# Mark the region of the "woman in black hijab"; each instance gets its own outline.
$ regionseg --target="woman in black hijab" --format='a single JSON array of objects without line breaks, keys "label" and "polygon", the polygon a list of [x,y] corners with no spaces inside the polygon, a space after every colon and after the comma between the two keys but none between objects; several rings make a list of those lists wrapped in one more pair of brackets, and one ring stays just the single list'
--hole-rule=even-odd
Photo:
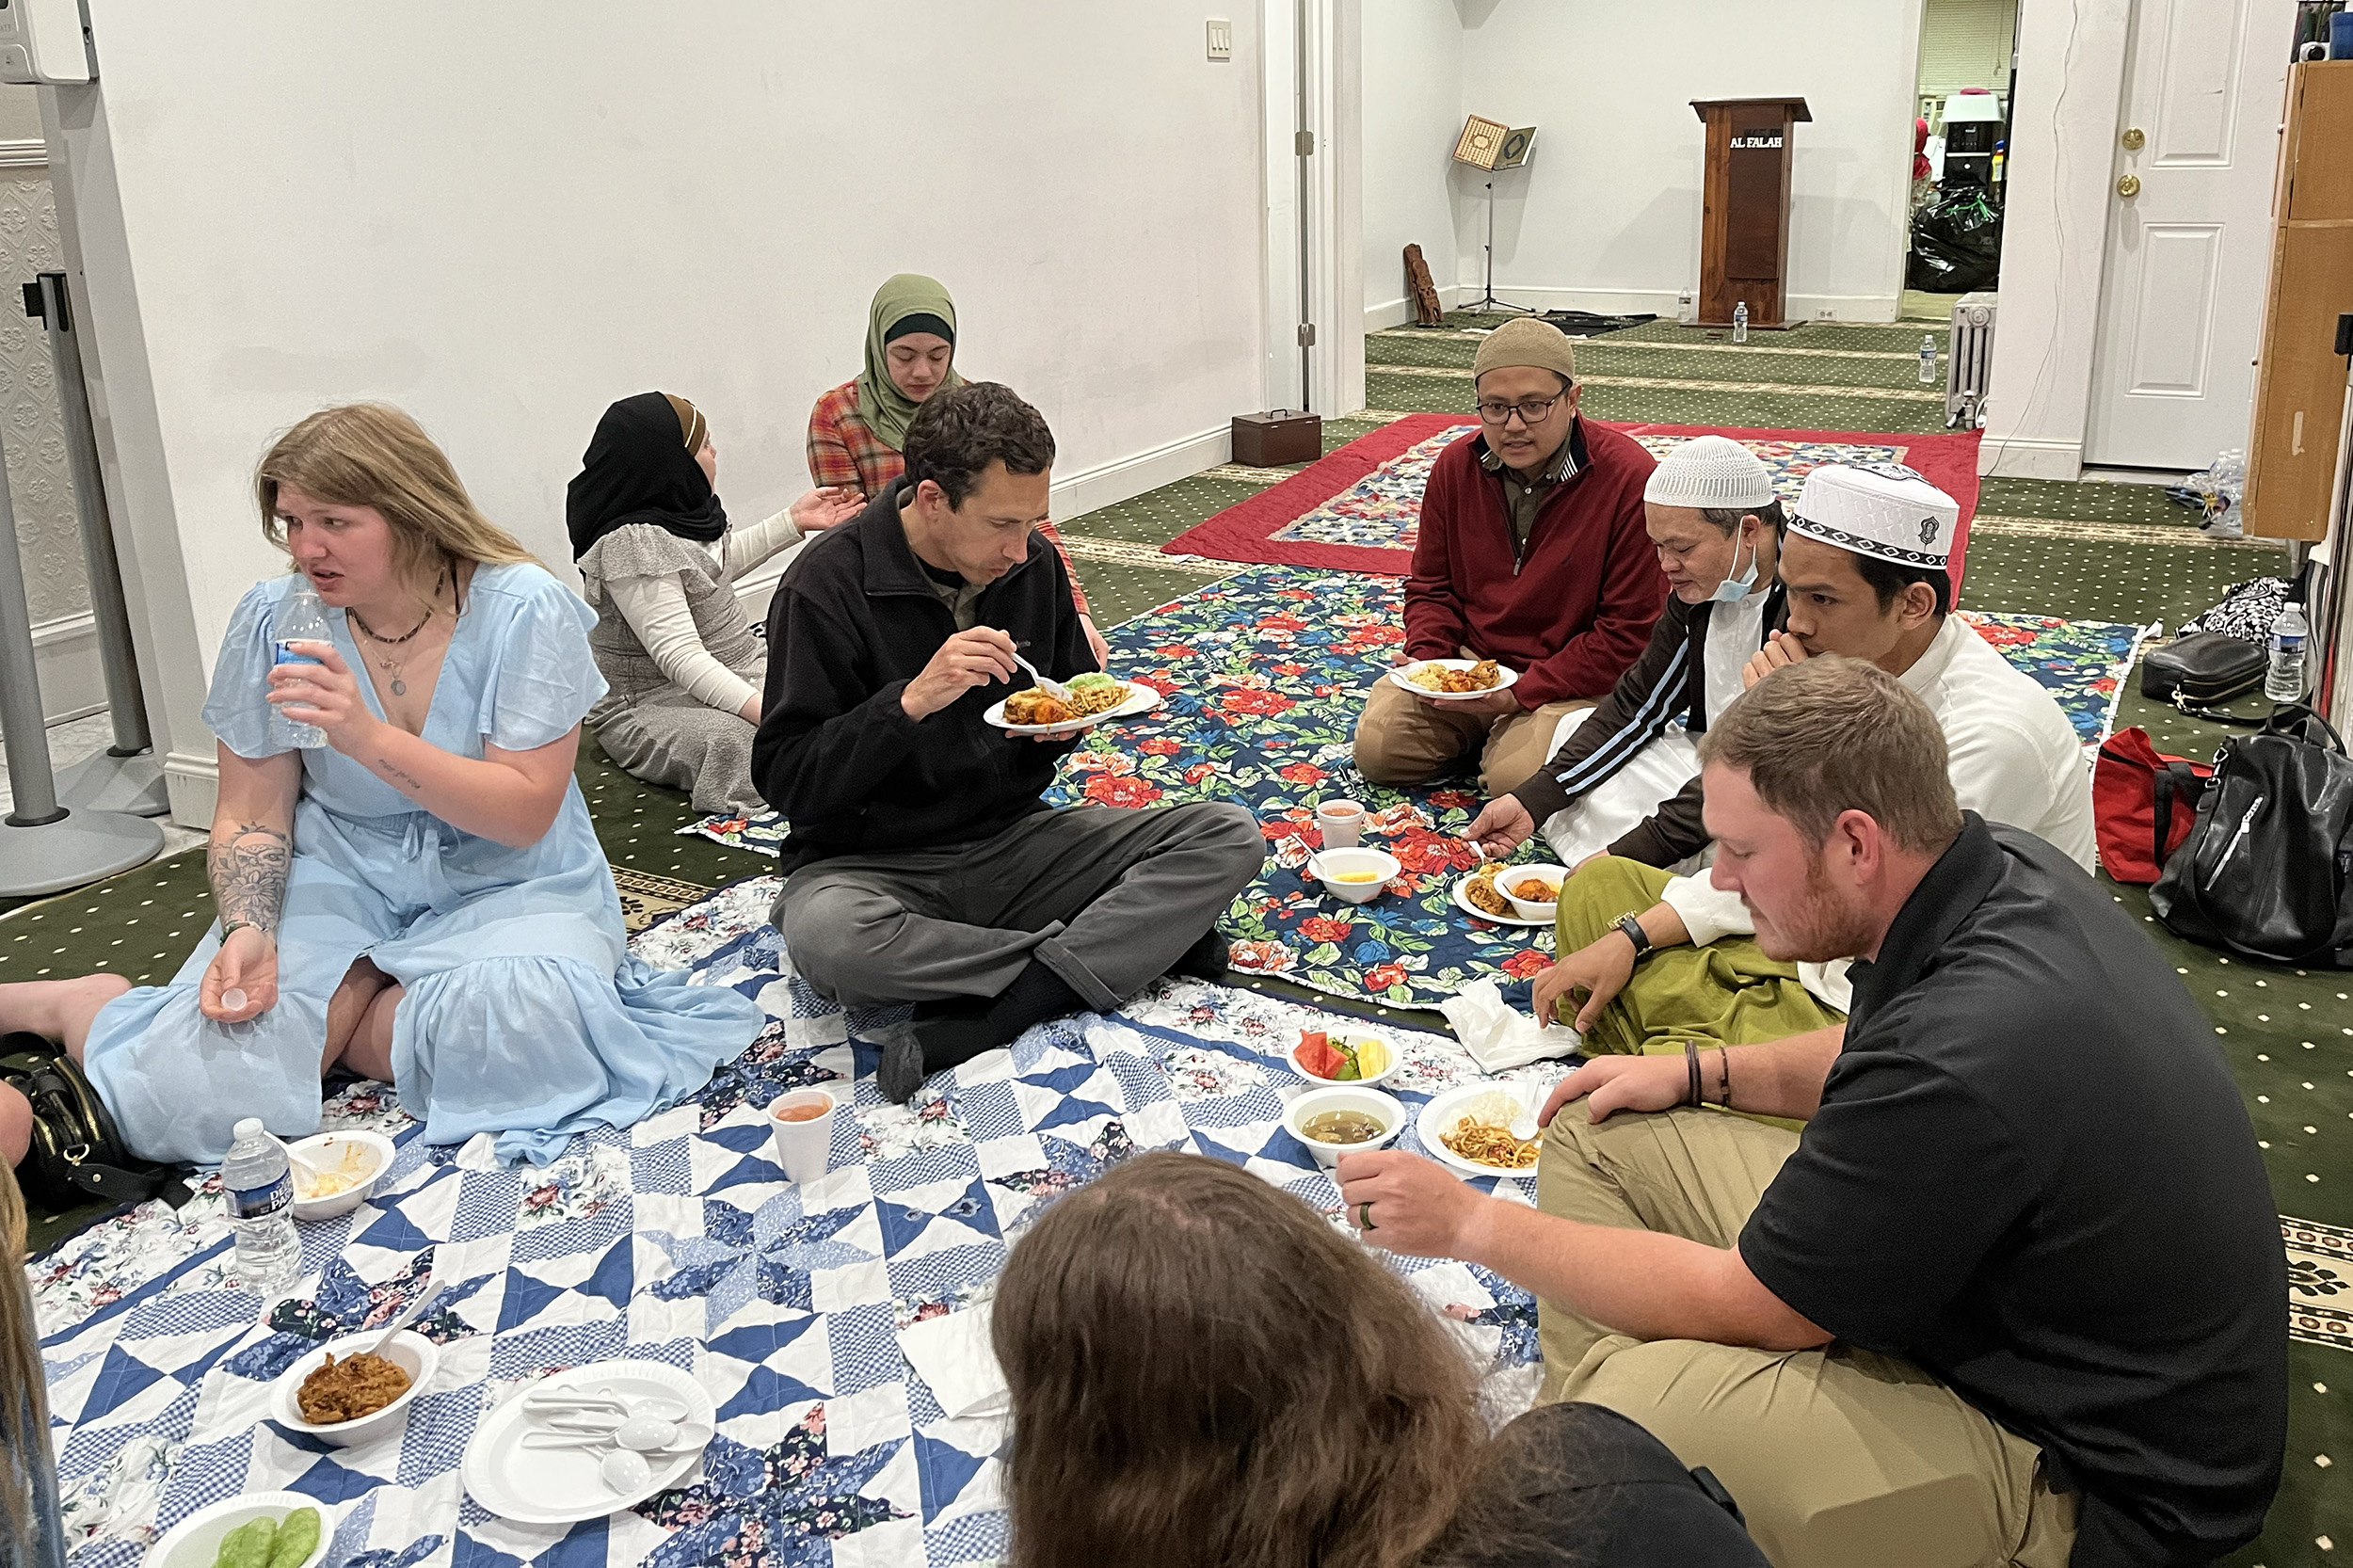
[{"label": "woman in black hijab", "polygon": [[853,490],[818,489],[756,525],[731,530],[715,489],[716,452],[702,412],[682,397],[648,392],[616,402],[606,410],[568,489],[567,522],[587,600],[600,613],[590,646],[610,691],[588,717],[607,756],[637,778],[690,792],[698,811],[749,812],[765,808],[749,776],[750,745],[760,713],[766,655],[734,596],[733,582],[776,553],[856,513],[862,502]]}]

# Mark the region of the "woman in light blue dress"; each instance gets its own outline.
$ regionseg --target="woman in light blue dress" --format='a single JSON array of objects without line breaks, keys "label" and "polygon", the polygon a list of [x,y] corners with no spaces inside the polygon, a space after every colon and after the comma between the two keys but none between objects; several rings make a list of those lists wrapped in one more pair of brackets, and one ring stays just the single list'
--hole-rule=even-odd
[{"label": "woman in light blue dress", "polygon": [[[547,1161],[584,1128],[630,1125],[693,1091],[748,1045],[763,1022],[756,1003],[630,958],[616,888],[572,774],[583,715],[605,691],[585,640],[595,615],[473,506],[443,454],[404,412],[360,404],[312,415],[265,456],[256,480],[265,530],[299,570],[255,585],[237,606],[224,639],[203,716],[219,740],[220,792],[207,859],[221,920],[168,985],[132,990],[99,1008],[82,1054],[87,1071],[136,1152],[152,1160],[218,1162],[236,1119],[254,1114],[282,1136],[312,1132],[320,1123],[322,1072],[337,1064],[391,1083],[436,1144],[494,1132],[500,1157]],[[330,639],[294,647],[317,662],[273,664],[273,617],[306,577],[325,603]],[[293,750],[272,734],[271,708],[325,731],[325,746]]]}]

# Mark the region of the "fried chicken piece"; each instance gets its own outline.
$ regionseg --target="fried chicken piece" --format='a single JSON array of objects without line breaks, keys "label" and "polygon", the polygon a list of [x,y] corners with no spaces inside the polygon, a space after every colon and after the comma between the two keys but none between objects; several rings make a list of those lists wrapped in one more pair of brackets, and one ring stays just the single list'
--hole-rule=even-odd
[{"label": "fried chicken piece", "polygon": [[411,1384],[408,1372],[378,1354],[361,1353],[338,1362],[330,1352],[322,1365],[306,1377],[297,1391],[296,1401],[303,1419],[315,1425],[339,1424],[376,1413],[402,1396]]},{"label": "fried chicken piece", "polygon": [[1007,723],[1023,726],[1058,724],[1071,721],[1079,716],[1067,706],[1039,688],[1030,687],[1015,693],[1004,701],[1004,718]]},{"label": "fried chicken piece", "polygon": [[1489,690],[1497,685],[1500,678],[1498,662],[1490,659],[1480,661],[1466,670],[1447,669],[1442,674],[1439,689],[1449,694],[1464,694]]}]

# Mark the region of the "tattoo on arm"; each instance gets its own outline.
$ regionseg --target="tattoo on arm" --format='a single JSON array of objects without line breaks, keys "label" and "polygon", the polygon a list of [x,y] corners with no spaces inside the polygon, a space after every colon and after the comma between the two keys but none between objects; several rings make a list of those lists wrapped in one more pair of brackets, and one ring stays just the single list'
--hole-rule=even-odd
[{"label": "tattoo on arm", "polygon": [[375,769],[383,776],[412,793],[423,789],[422,780],[397,766],[391,759],[380,757],[376,760]]},{"label": "tattoo on arm", "polygon": [[222,837],[217,832],[208,847],[207,871],[222,921],[246,921],[274,937],[282,908],[291,861],[291,837],[259,823],[243,823]]}]

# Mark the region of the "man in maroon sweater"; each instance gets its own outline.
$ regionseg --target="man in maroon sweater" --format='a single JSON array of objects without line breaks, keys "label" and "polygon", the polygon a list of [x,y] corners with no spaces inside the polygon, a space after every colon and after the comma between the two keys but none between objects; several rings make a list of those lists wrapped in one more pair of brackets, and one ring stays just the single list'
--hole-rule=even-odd
[{"label": "man in maroon sweater", "polygon": [[1483,698],[1445,701],[1419,696],[1385,679],[1373,684],[1354,735],[1358,771],[1373,782],[1399,785],[1425,783],[1478,750],[1483,788],[1490,796],[1514,789],[1545,763],[1562,715],[1593,705],[1641,655],[1669,591],[1644,527],[1643,488],[1656,462],[1633,439],[1580,419],[1572,341],[1547,323],[1523,317],[1494,331],[1478,350],[1472,371],[1482,429],[1443,451],[1429,477],[1404,607],[1406,661],[1449,657],[1490,658],[1519,673],[1515,685]]}]

